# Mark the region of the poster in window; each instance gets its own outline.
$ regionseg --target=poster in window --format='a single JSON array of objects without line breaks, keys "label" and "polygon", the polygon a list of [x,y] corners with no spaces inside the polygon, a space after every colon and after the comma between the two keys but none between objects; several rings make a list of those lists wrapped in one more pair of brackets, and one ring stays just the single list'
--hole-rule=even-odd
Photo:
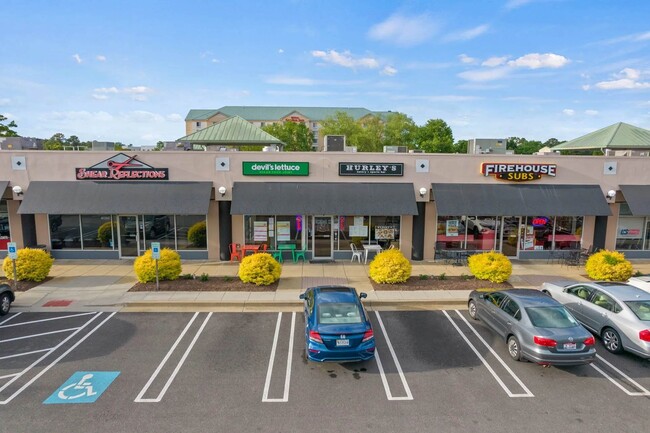
[{"label": "poster in window", "polygon": [[364,224],[364,217],[362,216],[355,216],[354,219],[354,225],[357,226],[363,226]]},{"label": "poster in window", "polygon": [[265,242],[268,240],[267,237],[268,230],[267,227],[267,222],[265,221],[254,221],[254,241],[258,242]]},{"label": "poster in window", "polygon": [[395,228],[391,226],[376,226],[375,229],[375,239],[378,240],[394,240],[395,238]]},{"label": "poster in window", "polygon": [[459,235],[459,220],[447,220],[446,223],[446,236],[454,237]]},{"label": "poster in window", "polygon": [[277,231],[278,241],[290,241],[290,222],[288,221],[278,221],[277,224]]},{"label": "poster in window", "polygon": [[618,229],[617,238],[622,239],[640,239],[642,236],[644,222],[644,218],[629,218],[620,218],[618,224]]},{"label": "poster in window", "polygon": [[367,237],[368,235],[368,227],[363,225],[354,225],[349,227],[349,235],[352,237]]}]

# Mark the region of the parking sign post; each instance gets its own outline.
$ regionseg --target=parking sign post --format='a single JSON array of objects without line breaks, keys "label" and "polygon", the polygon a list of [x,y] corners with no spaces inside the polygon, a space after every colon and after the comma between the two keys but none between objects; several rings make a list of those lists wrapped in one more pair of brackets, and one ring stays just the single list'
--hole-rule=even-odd
[{"label": "parking sign post", "polygon": [[153,242],[151,243],[152,251],[152,257],[155,261],[156,281],[156,291],[160,290],[159,289],[159,285],[158,266],[158,261],[160,258],[160,243],[158,242]]},{"label": "parking sign post", "polygon": [[14,275],[13,288],[15,292],[17,289],[17,281],[16,266],[17,250],[16,243],[14,242],[9,242],[7,245],[9,258],[12,260],[13,266],[13,277]]}]

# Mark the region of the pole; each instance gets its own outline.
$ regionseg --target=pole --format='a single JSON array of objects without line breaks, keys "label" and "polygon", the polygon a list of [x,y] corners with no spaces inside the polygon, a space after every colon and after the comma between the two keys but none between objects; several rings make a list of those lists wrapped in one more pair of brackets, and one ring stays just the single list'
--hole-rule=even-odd
[{"label": "pole", "polygon": [[17,278],[16,263],[16,259],[14,259],[12,260],[13,264],[13,284],[13,288],[14,292],[17,292]]},{"label": "pole", "polygon": [[155,260],[156,278],[156,291],[160,290],[159,289],[159,284],[158,267],[158,259]]}]

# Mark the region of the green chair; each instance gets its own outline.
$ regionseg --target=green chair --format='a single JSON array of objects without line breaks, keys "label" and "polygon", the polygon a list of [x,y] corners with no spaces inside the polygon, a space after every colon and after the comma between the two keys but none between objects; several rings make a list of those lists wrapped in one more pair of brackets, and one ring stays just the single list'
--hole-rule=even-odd
[{"label": "green chair", "polygon": [[283,263],[282,251],[278,250],[274,250],[273,252],[272,250],[272,257],[279,263]]},{"label": "green chair", "polygon": [[295,255],[295,259],[294,259],[296,263],[298,262],[301,257],[304,263],[305,261],[306,263],[306,258],[305,253],[307,252],[303,249],[304,250],[296,250]]}]

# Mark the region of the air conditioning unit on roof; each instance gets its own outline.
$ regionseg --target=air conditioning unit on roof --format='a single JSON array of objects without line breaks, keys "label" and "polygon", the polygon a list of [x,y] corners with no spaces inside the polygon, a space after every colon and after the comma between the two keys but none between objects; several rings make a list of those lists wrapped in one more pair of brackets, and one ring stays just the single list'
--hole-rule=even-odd
[{"label": "air conditioning unit on roof", "polygon": [[324,138],[324,151],[339,151],[341,152],[345,150],[345,144],[346,140],[344,135],[326,135]]},{"label": "air conditioning unit on roof", "polygon": [[408,151],[408,147],[406,146],[384,146],[383,149],[384,153],[407,153]]}]

